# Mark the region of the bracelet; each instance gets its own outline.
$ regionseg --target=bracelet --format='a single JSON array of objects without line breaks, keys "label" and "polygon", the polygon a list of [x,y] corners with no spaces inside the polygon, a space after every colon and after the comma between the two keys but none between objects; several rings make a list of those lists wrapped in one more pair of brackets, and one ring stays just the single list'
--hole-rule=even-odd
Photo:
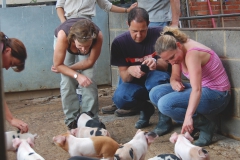
[{"label": "bracelet", "polygon": [[125,13],[127,13],[127,8],[125,8]]}]

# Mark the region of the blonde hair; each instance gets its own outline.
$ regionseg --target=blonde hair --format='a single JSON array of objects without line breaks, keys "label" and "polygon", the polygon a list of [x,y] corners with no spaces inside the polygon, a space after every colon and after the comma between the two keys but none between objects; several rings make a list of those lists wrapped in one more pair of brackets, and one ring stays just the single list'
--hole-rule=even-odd
[{"label": "blonde hair", "polygon": [[82,19],[73,24],[73,25],[70,29],[70,31],[68,35],[68,42],[71,43],[71,41],[76,40],[81,43],[83,43],[89,40],[92,40],[97,38],[99,31],[91,20],[86,19]]},{"label": "blonde hair", "polygon": [[188,37],[185,33],[181,32],[178,28],[174,28],[166,26],[161,34],[161,35],[157,40],[155,44],[155,52],[156,50],[157,54],[161,54],[161,53],[169,50],[173,50],[177,49],[176,42],[180,42],[181,44],[185,43],[188,39]]}]

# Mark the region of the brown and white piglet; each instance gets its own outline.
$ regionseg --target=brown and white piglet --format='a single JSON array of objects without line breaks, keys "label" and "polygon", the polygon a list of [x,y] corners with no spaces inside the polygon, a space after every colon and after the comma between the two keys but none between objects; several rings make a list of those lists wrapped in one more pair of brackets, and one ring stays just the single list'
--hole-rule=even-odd
[{"label": "brown and white piglet", "polygon": [[74,156],[81,156],[92,157],[103,158],[107,160],[113,160],[115,152],[119,148],[119,144],[111,138],[106,136],[96,136],[88,138],[79,138],[75,137],[69,133],[64,134],[53,137],[53,141],[56,145],[60,147],[69,153],[71,157]]},{"label": "brown and white piglet", "polygon": [[172,134],[169,140],[171,142],[175,144],[174,150],[176,155],[181,159],[186,160],[209,160],[210,158],[210,157],[207,151],[201,147],[193,145],[191,142],[193,141],[193,139],[189,133],[187,132],[184,134],[177,134],[176,132]]}]

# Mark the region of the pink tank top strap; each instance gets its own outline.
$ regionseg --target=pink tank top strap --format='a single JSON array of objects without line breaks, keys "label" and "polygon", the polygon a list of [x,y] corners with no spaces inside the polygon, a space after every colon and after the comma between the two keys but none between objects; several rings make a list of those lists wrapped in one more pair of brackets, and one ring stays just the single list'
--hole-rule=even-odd
[{"label": "pink tank top strap", "polygon": [[194,48],[189,49],[186,54],[191,51],[194,50],[206,52],[210,54],[212,54],[213,51],[211,50],[200,48],[196,47],[192,47]]}]

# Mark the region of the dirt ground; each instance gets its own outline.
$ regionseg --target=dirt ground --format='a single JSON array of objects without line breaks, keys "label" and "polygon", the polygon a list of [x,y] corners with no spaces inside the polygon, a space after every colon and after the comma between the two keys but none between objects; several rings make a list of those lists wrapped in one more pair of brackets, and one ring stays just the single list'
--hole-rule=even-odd
[{"label": "dirt ground", "polygon": [[[15,116],[29,124],[29,133],[37,133],[38,137],[35,142],[34,150],[47,160],[66,160],[69,158],[69,154],[60,148],[54,145],[52,141],[52,138],[57,135],[66,132],[67,128],[64,123],[64,115],[62,111],[61,102],[60,96],[56,97],[47,97],[27,100],[17,101],[9,101],[8,104],[10,109]],[[110,133],[113,139],[122,144],[127,142],[131,140],[137,130],[134,127],[135,122],[138,120],[138,115],[128,117],[120,118],[113,115],[104,115],[100,113],[100,118],[105,124],[107,129]],[[212,160],[235,160],[240,159],[240,142],[235,140],[224,137],[216,134],[214,137],[214,143],[208,146],[204,147],[209,153]],[[169,153],[174,153],[174,145],[168,141],[171,134],[175,131],[179,133],[180,131],[180,126],[175,126],[171,133],[157,138],[157,139],[150,147],[147,154],[146,159],[153,157],[160,154]],[[99,90],[99,104],[100,108],[107,105],[110,105],[112,102],[111,98],[114,91],[114,89],[110,88],[103,88]],[[150,121],[151,125],[143,130],[149,131],[153,130],[157,123],[158,117],[156,110]],[[16,153],[7,152],[8,160],[16,160]],[[6,123],[6,131],[16,130],[15,128]]]}]

